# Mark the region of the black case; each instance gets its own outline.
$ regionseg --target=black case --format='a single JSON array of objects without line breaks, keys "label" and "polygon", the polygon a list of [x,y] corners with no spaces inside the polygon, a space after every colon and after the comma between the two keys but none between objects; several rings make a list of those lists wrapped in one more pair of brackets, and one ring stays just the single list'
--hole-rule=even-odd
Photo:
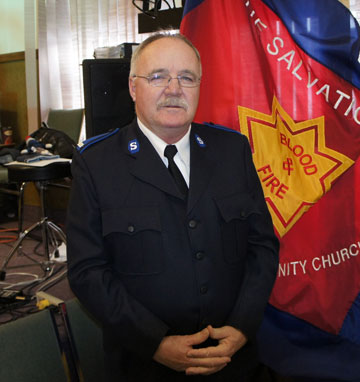
[{"label": "black case", "polygon": [[135,115],[134,108],[134,104],[130,96],[128,88],[128,79],[130,68],[130,59],[88,59],[83,61],[83,79],[85,108],[86,138],[104,133],[114,128],[125,126],[132,121]]}]

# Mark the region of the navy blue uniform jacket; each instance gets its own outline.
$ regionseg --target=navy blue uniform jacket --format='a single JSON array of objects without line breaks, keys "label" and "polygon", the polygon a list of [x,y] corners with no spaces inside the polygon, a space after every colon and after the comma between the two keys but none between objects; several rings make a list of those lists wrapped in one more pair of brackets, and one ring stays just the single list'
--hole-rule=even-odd
[{"label": "navy blue uniform jacket", "polygon": [[215,327],[230,325],[239,329],[249,337],[249,342],[225,369],[245,367],[246,354],[250,354],[254,338],[275,279],[278,262],[278,244],[246,137],[232,130],[193,123],[190,136],[190,184],[188,200],[183,199],[166,167],[135,121],[129,126],[92,139],[75,153],[72,164],[73,180],[67,227],[68,253],[68,275],[71,287],[85,307],[100,320],[103,326],[105,350],[122,371],[138,360],[141,366],[150,361],[164,335],[195,333],[210,324]]}]

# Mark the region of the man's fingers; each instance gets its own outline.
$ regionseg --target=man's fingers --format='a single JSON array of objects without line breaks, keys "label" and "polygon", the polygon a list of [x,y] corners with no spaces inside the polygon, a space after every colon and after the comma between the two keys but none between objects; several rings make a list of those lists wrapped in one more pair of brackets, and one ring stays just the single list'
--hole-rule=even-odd
[{"label": "man's fingers", "polygon": [[202,366],[196,367],[190,367],[185,370],[186,375],[208,375],[213,374],[223,369],[227,364],[223,364],[223,365],[215,367],[209,367],[211,368],[205,367],[200,367]]},{"label": "man's fingers", "polygon": [[203,358],[216,357],[220,357],[224,356],[223,351],[224,353],[224,345],[222,344],[217,345],[219,346],[212,346],[204,348],[196,349],[192,349],[187,352],[187,356],[190,358]]},{"label": "man's fingers", "polygon": [[187,341],[188,345],[196,345],[201,343],[205,341],[209,338],[209,332],[207,328],[205,328],[199,332],[187,336]]},{"label": "man's fingers", "polygon": [[207,327],[209,334],[209,335],[212,339],[216,339],[219,340],[227,336],[228,334],[224,328],[225,327],[215,328],[210,325]]},{"label": "man's fingers", "polygon": [[210,337],[213,339],[218,340],[220,344],[224,345],[223,349],[224,351],[223,355],[231,356],[242,347],[246,344],[247,340],[246,336],[239,330],[231,326],[225,326],[217,328],[213,328],[210,324],[207,328],[209,332]]},{"label": "man's fingers", "polygon": [[203,367],[216,367],[224,365],[230,362],[232,358],[228,357],[210,357],[208,358],[198,358],[194,359],[193,357],[193,363],[192,361],[193,366],[198,367],[196,366]]}]

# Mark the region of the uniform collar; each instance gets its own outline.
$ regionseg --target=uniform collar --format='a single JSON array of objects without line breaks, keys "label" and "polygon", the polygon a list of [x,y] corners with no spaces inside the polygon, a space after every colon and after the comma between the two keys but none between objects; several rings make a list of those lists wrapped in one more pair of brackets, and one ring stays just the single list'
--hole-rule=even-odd
[{"label": "uniform collar", "polygon": [[[137,118],[138,125],[140,129],[143,133],[148,139],[157,152],[164,163],[167,167],[168,162],[164,155],[165,146],[169,145],[155,134],[148,128]],[[180,160],[183,162],[187,169],[187,173],[189,173],[190,165],[190,139],[191,125],[190,125],[187,132],[178,142],[174,143],[178,151],[176,155],[178,155]]]}]

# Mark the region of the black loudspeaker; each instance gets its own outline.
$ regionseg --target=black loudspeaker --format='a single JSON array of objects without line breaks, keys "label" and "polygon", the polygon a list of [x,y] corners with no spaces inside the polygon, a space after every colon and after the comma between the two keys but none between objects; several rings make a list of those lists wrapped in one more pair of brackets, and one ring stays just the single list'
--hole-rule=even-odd
[{"label": "black loudspeaker", "polygon": [[130,68],[130,60],[126,59],[89,59],[82,61],[85,109],[86,138],[101,134],[118,127],[123,127],[132,121],[135,116],[134,105],[129,93],[128,86],[128,80]]}]

